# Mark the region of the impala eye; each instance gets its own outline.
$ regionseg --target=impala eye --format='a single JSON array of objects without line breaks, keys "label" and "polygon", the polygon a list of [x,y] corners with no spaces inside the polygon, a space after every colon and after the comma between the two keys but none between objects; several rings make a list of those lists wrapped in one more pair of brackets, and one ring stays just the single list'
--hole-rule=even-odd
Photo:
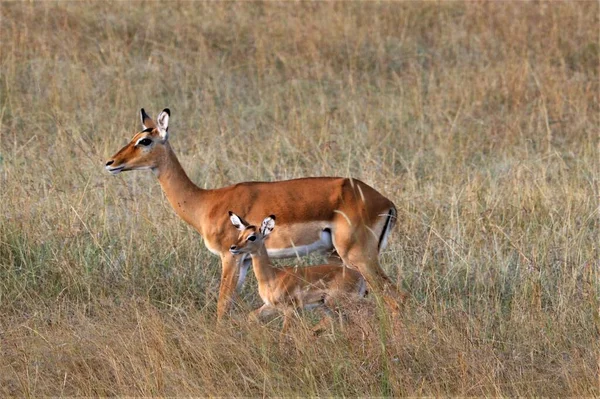
[{"label": "impala eye", "polygon": [[144,138],[140,140],[139,140],[136,145],[147,146],[151,144],[152,142],[152,140],[148,138]]},{"label": "impala eye", "polygon": [[246,239],[249,241],[254,241],[256,240],[256,236],[254,235],[250,236]]}]

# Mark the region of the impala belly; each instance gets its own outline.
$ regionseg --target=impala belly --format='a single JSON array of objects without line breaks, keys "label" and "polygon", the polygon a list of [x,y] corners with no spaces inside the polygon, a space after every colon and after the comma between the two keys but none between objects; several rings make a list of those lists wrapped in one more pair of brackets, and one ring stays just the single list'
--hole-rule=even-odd
[{"label": "impala belly", "polygon": [[272,235],[266,242],[268,255],[273,258],[284,258],[305,256],[313,252],[325,252],[333,249],[332,237],[329,222],[314,222],[289,225],[279,225]]}]

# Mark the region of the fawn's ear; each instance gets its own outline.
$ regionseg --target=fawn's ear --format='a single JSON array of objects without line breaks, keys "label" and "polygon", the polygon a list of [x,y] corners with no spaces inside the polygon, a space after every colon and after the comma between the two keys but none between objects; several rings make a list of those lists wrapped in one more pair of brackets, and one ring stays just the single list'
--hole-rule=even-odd
[{"label": "fawn's ear", "polygon": [[144,129],[155,128],[156,128],[156,125],[154,121],[148,116],[143,108],[142,108],[140,112],[141,122]]},{"label": "fawn's ear", "polygon": [[262,235],[265,236],[269,235],[271,233],[275,226],[275,217],[274,215],[270,215],[270,216],[264,219],[259,230]]},{"label": "fawn's ear", "polygon": [[231,211],[229,211],[230,220],[234,227],[241,231],[245,230],[249,225],[249,224],[240,217]]},{"label": "fawn's ear", "polygon": [[157,125],[161,139],[165,142],[168,138],[168,126],[170,114],[170,109],[166,108],[158,115],[157,120]]}]

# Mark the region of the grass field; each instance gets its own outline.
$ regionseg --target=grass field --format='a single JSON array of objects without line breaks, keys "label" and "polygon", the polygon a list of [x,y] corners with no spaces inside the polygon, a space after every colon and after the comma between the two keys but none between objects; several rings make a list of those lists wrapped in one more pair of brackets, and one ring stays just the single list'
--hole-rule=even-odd
[{"label": "grass field", "polygon": [[[91,2],[0,2],[0,396],[88,395],[339,396],[461,395],[528,396],[600,396],[600,288],[599,5],[596,1],[580,2],[303,3]],[[216,303],[221,263],[205,249],[201,237],[174,215],[152,173],[132,172],[113,177],[104,171],[104,162],[140,129],[138,113],[142,106],[154,116],[165,106],[171,109],[170,140],[189,176],[201,187],[214,188],[242,181],[331,175],[359,177],[396,202],[400,219],[380,262],[411,296],[403,313],[395,320],[368,300],[345,329],[337,328],[316,338],[309,331],[315,317],[306,314],[280,345],[277,325],[246,325],[244,314],[259,305],[254,277],[250,276],[229,321],[216,326]]]}]

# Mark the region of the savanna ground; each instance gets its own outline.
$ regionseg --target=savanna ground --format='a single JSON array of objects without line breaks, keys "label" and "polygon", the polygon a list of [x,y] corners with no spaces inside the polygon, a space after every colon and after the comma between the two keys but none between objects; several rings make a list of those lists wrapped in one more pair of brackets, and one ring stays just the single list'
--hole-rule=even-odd
[{"label": "savanna ground", "polygon": [[[0,3],[0,395],[32,396],[53,395],[321,395],[489,395],[600,396],[599,107],[599,5],[596,1],[532,3],[322,3],[58,2]],[[138,111],[143,106],[154,116],[165,106],[172,110],[170,139],[186,171],[199,186],[212,188],[243,181],[331,175],[359,177],[392,199],[399,209],[399,221],[381,263],[411,297],[399,319],[391,318],[370,299],[352,323],[314,338],[308,328],[316,320],[308,313],[280,346],[277,325],[246,325],[243,314],[259,304],[253,277],[247,282],[229,321],[217,327],[215,313],[220,267],[199,236],[173,214],[151,172],[132,172],[113,177],[102,169],[105,161],[140,129]]]}]

